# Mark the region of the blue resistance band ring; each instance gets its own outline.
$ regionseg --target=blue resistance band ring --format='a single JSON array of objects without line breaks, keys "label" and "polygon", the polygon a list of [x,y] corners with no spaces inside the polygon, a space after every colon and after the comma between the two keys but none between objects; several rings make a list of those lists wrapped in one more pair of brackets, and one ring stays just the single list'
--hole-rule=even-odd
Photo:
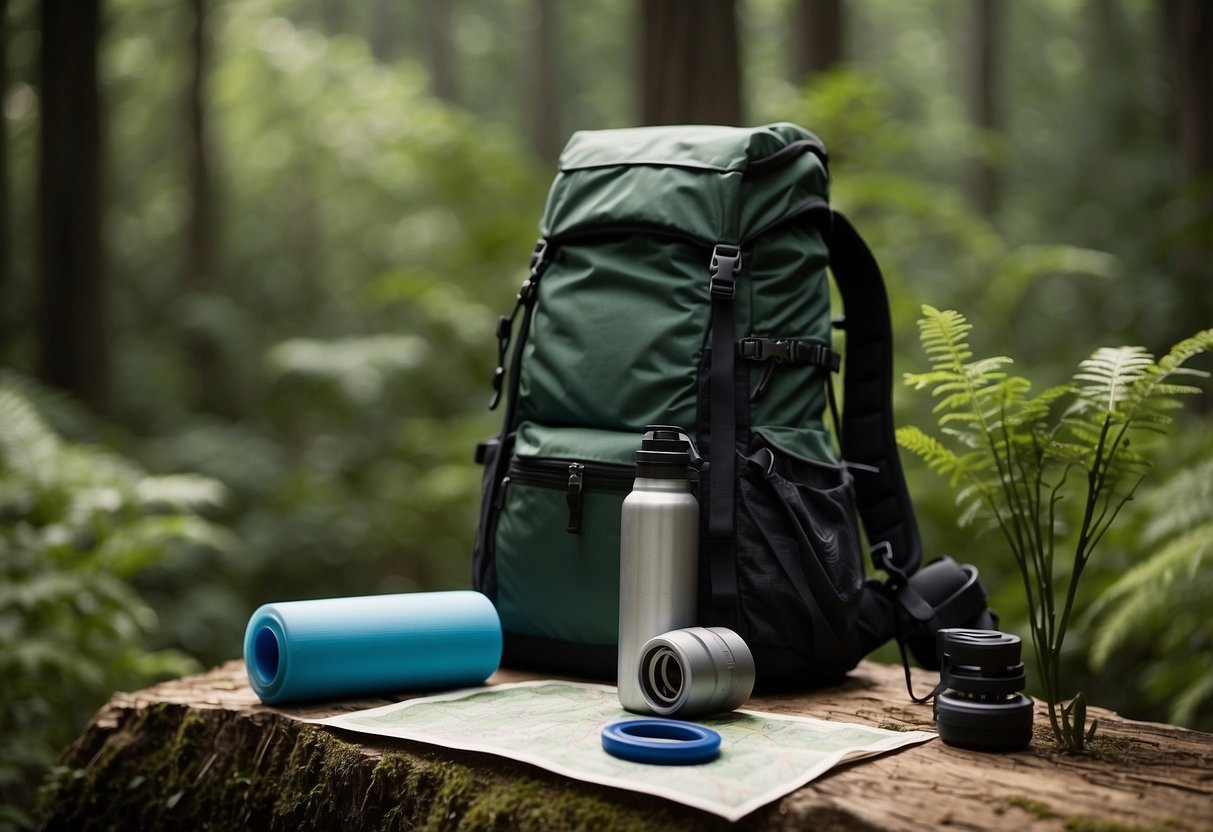
[{"label": "blue resistance band ring", "polygon": [[602,745],[605,751],[619,758],[639,763],[673,765],[692,765],[711,761],[719,755],[721,746],[721,735],[709,728],[693,723],[664,719],[634,719],[612,722],[602,729]]}]

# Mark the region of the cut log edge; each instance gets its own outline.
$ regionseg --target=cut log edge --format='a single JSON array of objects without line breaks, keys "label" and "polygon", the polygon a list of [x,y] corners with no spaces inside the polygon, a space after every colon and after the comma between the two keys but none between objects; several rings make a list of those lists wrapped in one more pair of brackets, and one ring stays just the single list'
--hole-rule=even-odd
[{"label": "cut log edge", "polygon": [[[360,828],[529,828],[712,829],[728,825],[715,816],[654,797],[569,780],[536,767],[496,757],[330,729],[302,721],[388,703],[385,699],[273,708],[261,705],[248,687],[242,663],[234,661],[201,675],[113,697],[69,750],[45,791],[46,828],[165,827],[294,829],[338,824]],[[934,829],[948,825],[995,829],[1213,830],[1213,736],[1157,723],[1138,723],[1094,708],[1106,736],[1124,740],[1120,758],[1067,757],[1036,741],[1028,751],[996,756],[952,748],[937,740],[836,770],[741,820],[736,829]],[[756,698],[748,707],[895,728],[931,730],[931,708],[908,702],[898,668],[863,662],[842,686],[804,693]],[[514,681],[532,677],[502,670],[492,681]],[[1046,723],[1042,704],[1037,713],[1038,728]]]}]

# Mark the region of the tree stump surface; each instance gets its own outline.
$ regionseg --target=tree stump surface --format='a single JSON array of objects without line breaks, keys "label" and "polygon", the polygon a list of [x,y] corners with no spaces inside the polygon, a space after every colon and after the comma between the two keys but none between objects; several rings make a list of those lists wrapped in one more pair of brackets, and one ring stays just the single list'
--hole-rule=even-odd
[{"label": "tree stump surface", "polygon": [[[570,780],[535,767],[493,756],[334,730],[300,721],[393,702],[380,698],[296,707],[264,707],[248,686],[243,663],[235,660],[208,672],[136,692],[116,694],[69,749],[43,792],[44,828],[51,829],[605,829],[716,829],[730,825],[716,816],[658,798]],[[1068,756],[1051,748],[1045,708],[1037,703],[1035,740],[1027,750],[1004,755],[950,748],[938,739],[835,770],[738,821],[737,828],[758,830],[1025,829],[1119,832],[1126,830],[1213,830],[1213,734],[1129,720],[1102,709],[1091,709],[1100,722],[1096,755]],[[753,698],[746,707],[884,727],[933,730],[931,708],[907,700],[901,668],[864,661],[839,687]],[[506,682],[538,677],[502,670],[489,682]]]}]

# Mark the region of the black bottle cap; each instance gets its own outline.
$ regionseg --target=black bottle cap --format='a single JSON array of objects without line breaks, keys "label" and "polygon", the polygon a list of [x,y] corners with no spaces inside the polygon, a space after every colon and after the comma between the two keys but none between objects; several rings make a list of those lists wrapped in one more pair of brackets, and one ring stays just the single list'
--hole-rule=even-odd
[{"label": "black bottle cap", "polygon": [[688,434],[680,426],[650,425],[645,428],[640,448],[635,455],[639,475],[660,478],[687,478],[689,466],[693,460],[698,458]]}]

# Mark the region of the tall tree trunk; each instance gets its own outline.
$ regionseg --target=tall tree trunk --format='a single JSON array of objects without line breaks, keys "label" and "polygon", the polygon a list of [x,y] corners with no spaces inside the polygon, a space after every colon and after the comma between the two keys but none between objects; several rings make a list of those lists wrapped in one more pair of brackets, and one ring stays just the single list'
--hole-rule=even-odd
[{"label": "tall tree trunk", "polygon": [[37,253],[40,284],[40,306],[38,315],[39,375],[46,382],[72,392],[99,413],[109,410],[109,362],[105,268],[101,228],[101,168],[102,148],[101,107],[97,68],[97,51],[100,27],[100,0],[43,0],[40,6],[41,49],[39,59],[41,94],[37,211]]},{"label": "tall tree trunk", "polygon": [[1176,256],[1177,277],[1180,284],[1180,306],[1175,313],[1176,337],[1186,337],[1196,330],[1213,326],[1213,235],[1213,5],[1203,0],[1168,0],[1164,7],[1170,51],[1173,56],[1178,120],[1178,140],[1183,188],[1192,196],[1194,212]]},{"label": "tall tree trunk", "polygon": [[400,40],[402,21],[402,8],[398,0],[373,0],[368,15],[369,26],[367,39],[373,55],[380,63],[389,63],[400,57]]},{"label": "tall tree trunk", "polygon": [[[207,30],[207,0],[191,0],[190,72],[185,97],[187,136],[187,169],[188,203],[186,223],[186,246],[184,266],[184,284],[191,301],[204,301],[213,289],[216,256],[214,211],[210,167],[210,145],[206,122],[206,76],[209,59],[209,40]],[[224,371],[221,350],[215,334],[203,324],[189,329],[186,334],[186,344],[196,384],[195,403],[204,410],[226,416],[235,415],[229,385]]]},{"label": "tall tree trunk", "polygon": [[320,9],[320,17],[326,36],[333,36],[351,31],[349,23],[351,5],[344,0],[321,0]]},{"label": "tall tree trunk", "polygon": [[799,83],[816,74],[833,68],[842,62],[844,55],[845,17],[842,0],[795,0],[792,44],[793,52],[791,64],[794,72],[794,82]]},{"label": "tall tree trunk", "polygon": [[453,30],[452,8],[449,0],[423,0],[422,14],[424,23],[421,29],[424,36],[423,48],[430,77],[431,92],[438,97],[450,101],[455,101],[457,97],[455,70],[452,45],[453,41]]},{"label": "tall tree trunk", "polygon": [[649,125],[689,123],[738,125],[742,122],[741,79],[735,0],[639,0],[642,17],[642,120]]},{"label": "tall tree trunk", "polygon": [[[1002,0],[974,0],[970,6],[969,33],[967,40],[968,56],[966,78],[966,100],[970,123],[988,136],[1002,127],[999,93],[999,82]],[[971,203],[983,216],[992,217],[998,210],[1001,190],[998,171],[987,153],[982,153],[969,164],[966,186]]]},{"label": "tall tree trunk", "polygon": [[529,66],[531,78],[526,90],[529,100],[532,143],[539,156],[546,161],[555,161],[561,149],[561,97],[559,87],[559,57],[556,50],[559,39],[558,3],[554,0],[534,0],[531,58]]}]

